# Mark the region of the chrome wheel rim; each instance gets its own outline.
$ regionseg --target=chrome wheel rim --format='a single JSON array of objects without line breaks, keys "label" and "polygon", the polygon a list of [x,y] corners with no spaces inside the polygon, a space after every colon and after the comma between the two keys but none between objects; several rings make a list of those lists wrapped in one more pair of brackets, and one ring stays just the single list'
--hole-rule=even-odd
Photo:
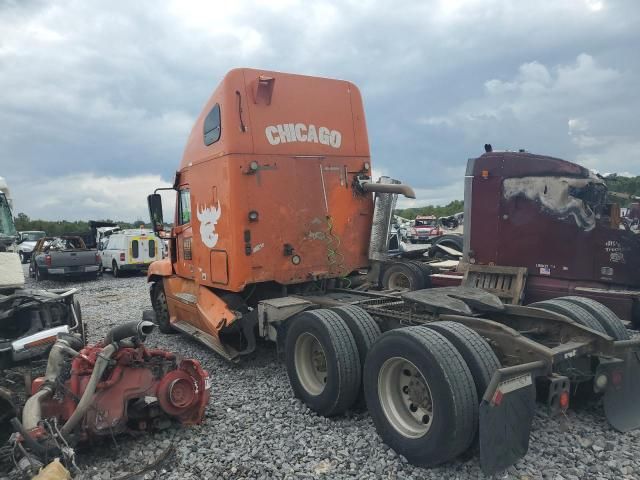
[{"label": "chrome wheel rim", "polygon": [[294,360],[297,376],[302,386],[306,391],[315,396],[320,395],[323,391],[326,385],[327,379],[327,363],[325,351],[319,341],[313,334],[305,332],[297,338],[294,349]]},{"label": "chrome wheel rim", "polygon": [[423,436],[430,430],[433,420],[433,404],[431,392],[428,384],[422,374],[412,362],[400,357],[393,357],[384,362],[378,376],[378,394],[381,406],[387,419],[396,431],[408,438],[418,438]]}]

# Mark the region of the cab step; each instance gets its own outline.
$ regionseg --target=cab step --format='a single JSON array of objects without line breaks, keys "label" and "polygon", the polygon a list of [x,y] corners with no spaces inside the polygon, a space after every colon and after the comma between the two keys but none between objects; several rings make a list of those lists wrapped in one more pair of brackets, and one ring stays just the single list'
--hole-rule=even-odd
[{"label": "cab step", "polygon": [[197,341],[210,348],[227,360],[230,361],[234,361],[237,359],[237,355],[230,354],[217,337],[211,335],[184,321],[179,321],[171,324],[173,328],[183,333],[188,335]]}]

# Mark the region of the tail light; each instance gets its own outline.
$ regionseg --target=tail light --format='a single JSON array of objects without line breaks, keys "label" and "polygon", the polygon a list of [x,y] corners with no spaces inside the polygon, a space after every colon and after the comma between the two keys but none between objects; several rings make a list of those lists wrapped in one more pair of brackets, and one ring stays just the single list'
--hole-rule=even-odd
[{"label": "tail light", "polygon": [[614,371],[613,370],[611,377],[612,383],[614,386],[618,386],[622,383],[623,377],[622,372],[618,370]]},{"label": "tail light", "polygon": [[95,259],[96,263],[100,263],[101,259],[99,253],[96,253],[95,255]]},{"label": "tail light", "polygon": [[52,264],[52,262],[51,255],[47,254],[45,257],[45,263],[49,268]]},{"label": "tail light", "polygon": [[560,408],[564,411],[568,409],[569,405],[570,398],[569,396],[569,392],[565,391],[560,394],[559,400],[559,404]]},{"label": "tail light", "polygon": [[125,261],[125,253],[123,252],[121,253],[120,254],[120,261],[123,262]]}]

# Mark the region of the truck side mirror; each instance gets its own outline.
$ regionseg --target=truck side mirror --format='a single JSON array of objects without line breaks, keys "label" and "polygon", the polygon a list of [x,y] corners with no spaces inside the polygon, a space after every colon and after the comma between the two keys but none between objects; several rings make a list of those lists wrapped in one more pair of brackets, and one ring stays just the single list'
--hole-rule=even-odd
[{"label": "truck side mirror", "polygon": [[150,216],[150,218],[154,232],[156,233],[160,232],[164,230],[162,203],[161,195],[156,193],[148,195],[147,199]]}]

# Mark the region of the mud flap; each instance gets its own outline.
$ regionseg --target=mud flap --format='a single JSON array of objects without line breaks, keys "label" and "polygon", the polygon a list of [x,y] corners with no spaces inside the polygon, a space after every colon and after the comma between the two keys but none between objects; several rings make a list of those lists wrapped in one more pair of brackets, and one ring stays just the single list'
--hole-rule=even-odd
[{"label": "mud flap", "polygon": [[609,387],[606,389],[603,400],[605,416],[612,427],[621,432],[626,432],[640,428],[640,409],[638,405],[640,401],[640,352],[631,351],[626,354],[624,363],[607,371]]},{"label": "mud flap", "polygon": [[526,455],[528,449],[531,426],[535,412],[535,382],[533,374],[529,372],[512,375],[507,378],[500,373],[510,369],[502,369],[496,371],[480,405],[479,440],[481,469],[487,475],[491,475],[504,469],[513,464]]}]

